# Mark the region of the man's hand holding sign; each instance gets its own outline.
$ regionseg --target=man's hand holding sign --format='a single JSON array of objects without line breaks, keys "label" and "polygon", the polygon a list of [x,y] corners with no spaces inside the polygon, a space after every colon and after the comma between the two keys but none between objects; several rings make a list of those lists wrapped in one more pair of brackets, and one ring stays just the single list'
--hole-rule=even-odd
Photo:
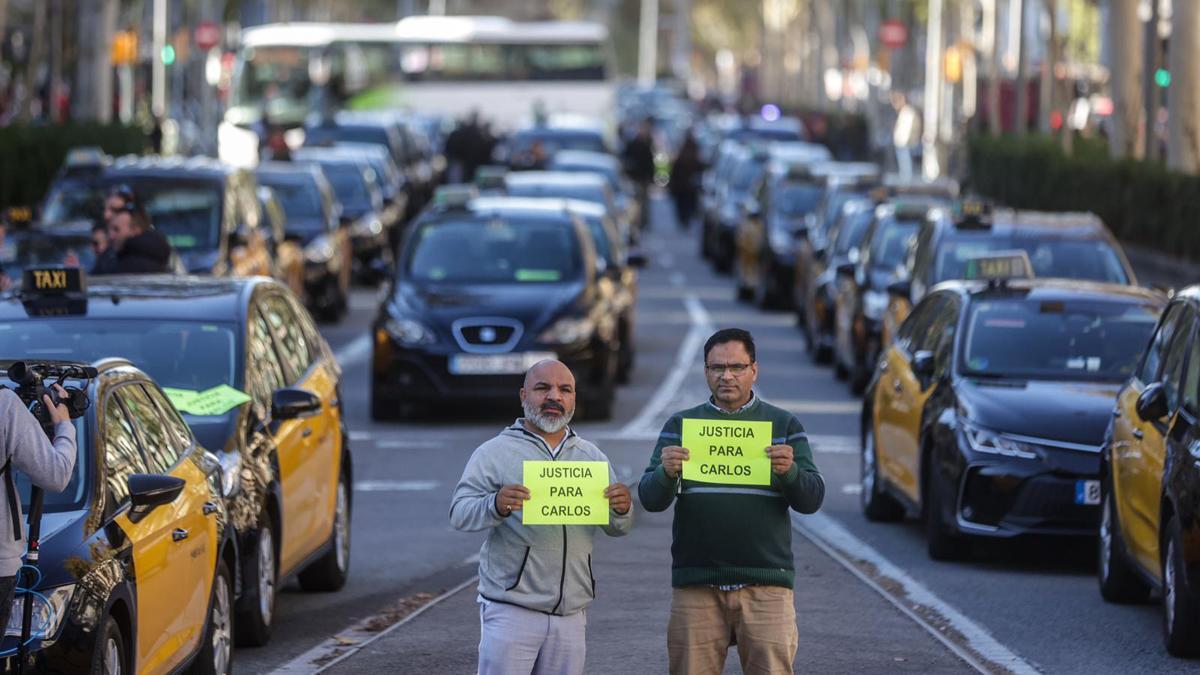
[{"label": "man's hand holding sign", "polygon": [[[793,464],[793,448],[787,444],[770,445],[771,426],[770,422],[730,422],[695,419],[683,419],[682,446],[669,446],[663,449],[661,455],[663,467],[668,477],[675,479],[682,475],[685,479],[700,482],[770,485],[769,472],[778,475],[786,474]],[[693,463],[690,448],[696,448],[696,458]]]},{"label": "man's hand holding sign", "polygon": [[523,466],[523,483],[505,486],[496,495],[497,512],[504,516],[525,509],[522,519],[525,525],[562,525],[609,524],[609,511],[620,516],[626,515],[631,508],[632,500],[629,488],[621,483],[606,485],[610,472],[607,462],[580,462],[524,461]]}]

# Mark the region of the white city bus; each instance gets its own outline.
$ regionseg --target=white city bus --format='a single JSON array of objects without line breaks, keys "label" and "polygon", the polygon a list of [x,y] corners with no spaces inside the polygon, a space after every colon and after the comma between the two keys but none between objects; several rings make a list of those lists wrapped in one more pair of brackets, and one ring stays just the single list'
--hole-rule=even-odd
[{"label": "white city bus", "polygon": [[500,17],[418,16],[387,24],[332,24],[298,23],[261,26],[245,30],[234,76],[230,107],[218,133],[221,158],[241,166],[255,163],[264,110],[272,123],[295,128],[324,103],[355,110],[410,110],[417,113],[459,117],[475,111],[501,129],[516,127],[538,111],[603,115],[612,109],[615,87],[612,52],[607,28],[599,23],[558,21],[516,22]]}]

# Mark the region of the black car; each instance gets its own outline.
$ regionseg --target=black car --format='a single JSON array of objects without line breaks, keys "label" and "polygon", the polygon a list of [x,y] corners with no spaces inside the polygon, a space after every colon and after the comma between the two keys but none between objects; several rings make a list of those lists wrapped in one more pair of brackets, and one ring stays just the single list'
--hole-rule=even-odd
[{"label": "black car", "polygon": [[311,164],[280,162],[264,162],[255,171],[260,184],[270,187],[287,216],[285,237],[303,246],[304,270],[304,297],[309,308],[325,320],[335,320],[347,310],[352,260],[348,232],[340,223],[340,209],[324,173]]},{"label": "black car", "polygon": [[402,214],[405,222],[413,216],[428,202],[436,182],[433,153],[422,124],[404,113],[393,111],[339,111],[331,122],[309,126],[306,145],[372,144],[386,149],[403,177],[402,189],[405,195],[405,209]]},{"label": "black car", "polygon": [[834,327],[834,365],[839,375],[847,379],[854,393],[859,394],[864,389],[882,349],[882,323],[889,299],[887,288],[903,278],[905,258],[920,226],[929,212],[938,202],[916,198],[902,198],[878,206],[860,247],[857,262],[846,260],[836,268],[837,276]]},{"label": "black car", "polygon": [[[836,325],[836,305],[838,285],[838,269],[843,266],[856,264],[860,253],[860,247],[873,218],[876,204],[871,199],[855,197],[843,203],[840,213],[828,233],[829,245],[809,262],[808,271],[811,277],[806,287],[807,294],[804,300],[802,317],[806,347],[810,355],[819,363],[825,363],[832,357],[835,345]],[[845,374],[839,371],[839,378]]]},{"label": "black car", "polygon": [[352,248],[352,269],[354,277],[365,280],[374,280],[386,275],[394,256],[389,243],[389,234],[381,218],[384,205],[376,174],[363,159],[327,152],[319,151],[297,156],[296,164],[310,163],[319,167],[332,187],[335,196],[340,206],[340,222],[347,230]]},{"label": "black car", "polygon": [[471,191],[443,189],[404,237],[394,281],[374,323],[371,411],[375,419],[398,418],[417,405],[431,401],[494,399],[510,401],[528,368],[544,358],[559,358],[576,374],[579,410],[589,417],[606,418],[612,414],[620,352],[618,325],[611,288],[598,273],[597,253],[585,222],[571,212],[524,207],[527,200],[503,198],[473,198]]},{"label": "black car", "polygon": [[770,156],[768,147],[761,145],[744,147],[733,153],[726,181],[717,187],[716,210],[713,218],[705,218],[702,234],[704,243],[702,247],[718,272],[727,273],[732,271],[737,253],[737,234],[739,226],[752,206],[753,196],[759,182],[763,180],[769,164]]},{"label": "black car", "polygon": [[867,389],[862,413],[862,509],[869,520],[894,520],[906,514],[925,514],[929,556],[944,560],[962,555],[969,537],[1008,538],[1025,534],[1093,536],[1099,519],[1101,449],[1117,390],[1132,373],[1165,301],[1158,293],[1135,287],[1064,280],[1003,280],[1016,267],[1028,268],[1028,258],[1018,251],[1019,266],[1009,254],[972,259],[966,275],[989,280],[947,282],[934,288],[915,308],[884,353]]}]

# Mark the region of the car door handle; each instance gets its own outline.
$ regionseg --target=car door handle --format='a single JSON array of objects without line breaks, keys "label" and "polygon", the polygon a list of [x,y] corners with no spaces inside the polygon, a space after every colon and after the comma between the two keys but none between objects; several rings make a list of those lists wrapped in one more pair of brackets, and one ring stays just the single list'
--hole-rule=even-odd
[{"label": "car door handle", "polygon": [[894,392],[899,393],[902,391],[902,385],[898,379],[892,379],[892,387]]},{"label": "car door handle", "polygon": [[1133,437],[1140,440],[1144,438],[1144,432],[1140,429],[1135,428],[1132,432]]},{"label": "car door handle", "polygon": [[879,367],[880,372],[886,372],[888,369],[888,362],[885,360],[881,360],[878,367]]},{"label": "car door handle", "polygon": [[302,436],[303,438],[307,438],[311,436],[313,432],[311,427],[305,427],[302,432]]},{"label": "car door handle", "polygon": [[1123,415],[1120,408],[1114,408],[1112,411],[1112,416],[1115,418],[1119,418]]},{"label": "car door handle", "polygon": [[172,533],[172,538],[174,542],[179,542],[187,539],[189,535],[188,530],[181,528],[176,528]]},{"label": "car door handle", "polygon": [[217,512],[219,509],[218,505],[214,502],[210,501],[205,503],[202,508],[202,511],[205,516],[211,515]]}]

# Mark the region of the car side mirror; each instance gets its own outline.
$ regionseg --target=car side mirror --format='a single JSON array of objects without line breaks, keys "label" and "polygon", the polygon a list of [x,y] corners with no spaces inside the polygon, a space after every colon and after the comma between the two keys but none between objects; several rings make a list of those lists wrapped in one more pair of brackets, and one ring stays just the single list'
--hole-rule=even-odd
[{"label": "car side mirror", "polygon": [[838,276],[852,277],[855,275],[856,267],[854,263],[843,263],[838,266],[836,272]]},{"label": "car side mirror", "polygon": [[792,234],[794,240],[798,242],[806,239],[808,235],[808,228],[804,226],[795,229]]},{"label": "car side mirror", "polygon": [[934,356],[933,352],[926,350],[919,350],[912,356],[911,365],[911,369],[914,375],[922,379],[926,379],[931,378],[934,374]]},{"label": "car side mirror", "polygon": [[887,293],[894,297],[906,300],[911,299],[911,282],[906,280],[902,281],[898,281],[891,284],[887,287]]},{"label": "car side mirror", "polygon": [[1135,407],[1137,414],[1142,421],[1149,422],[1160,421],[1169,414],[1166,392],[1163,384],[1161,382],[1151,384],[1139,395]]},{"label": "car side mirror", "polygon": [[641,252],[630,252],[627,256],[627,263],[630,267],[637,268],[644,268],[648,262],[646,255]]},{"label": "car side mirror", "polygon": [[127,483],[131,504],[129,519],[135,523],[141,520],[158,507],[172,503],[181,493],[186,484],[184,480],[173,476],[165,475],[135,474],[128,477]]},{"label": "car side mirror", "polygon": [[277,421],[282,421],[310,417],[319,413],[321,409],[321,400],[316,394],[300,388],[288,387],[276,390],[272,396],[272,418]]}]

